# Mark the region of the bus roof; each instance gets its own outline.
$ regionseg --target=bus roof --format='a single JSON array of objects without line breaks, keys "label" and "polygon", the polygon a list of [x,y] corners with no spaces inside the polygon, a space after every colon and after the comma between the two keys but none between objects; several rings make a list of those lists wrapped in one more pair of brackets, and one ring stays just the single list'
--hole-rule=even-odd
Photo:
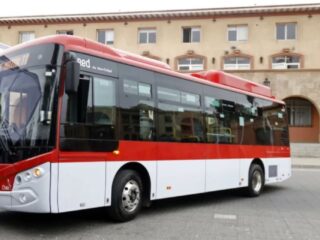
[{"label": "bus roof", "polygon": [[205,71],[197,73],[192,73],[191,75],[195,77],[207,80],[214,83],[220,84],[234,88],[240,89],[249,92],[264,96],[269,98],[273,98],[270,87],[265,86],[261,84],[256,83],[252,81],[247,80],[237,76],[220,71],[211,70],[209,71]]},{"label": "bus roof", "polygon": [[[271,93],[271,89],[269,87],[220,71],[205,71],[197,73],[185,74],[173,71],[170,66],[165,63],[148,58],[110,47],[94,41],[79,37],[67,35],[54,35],[36,39],[10,48],[10,51],[29,46],[48,43],[55,43],[63,45],[66,51],[73,51],[80,52],[99,57],[106,58],[119,62],[155,71],[177,77],[205,84],[212,85],[229,90],[248,94],[278,102],[283,104],[283,101],[275,100]],[[9,51],[7,49],[3,52]]]}]

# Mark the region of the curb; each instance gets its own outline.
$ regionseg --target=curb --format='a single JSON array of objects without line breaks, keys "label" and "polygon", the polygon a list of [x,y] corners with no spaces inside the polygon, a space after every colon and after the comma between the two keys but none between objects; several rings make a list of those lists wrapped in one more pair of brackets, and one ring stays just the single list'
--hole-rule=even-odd
[{"label": "curb", "polygon": [[320,165],[306,165],[298,164],[294,164],[293,163],[292,168],[303,169],[320,169]]}]

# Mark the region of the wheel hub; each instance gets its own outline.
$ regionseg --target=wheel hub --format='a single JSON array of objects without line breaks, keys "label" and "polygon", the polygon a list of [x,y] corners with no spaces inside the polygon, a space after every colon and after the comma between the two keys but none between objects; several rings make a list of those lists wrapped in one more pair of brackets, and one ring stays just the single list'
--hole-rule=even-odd
[{"label": "wheel hub", "polygon": [[252,186],[254,191],[256,192],[260,192],[262,185],[262,177],[260,172],[259,171],[255,171],[253,174],[252,181]]},{"label": "wheel hub", "polygon": [[140,202],[141,197],[140,194],[140,189],[138,183],[134,180],[129,180],[131,181],[127,182],[123,190],[122,197],[122,203],[123,207],[127,212],[131,212],[135,210],[138,206]]}]

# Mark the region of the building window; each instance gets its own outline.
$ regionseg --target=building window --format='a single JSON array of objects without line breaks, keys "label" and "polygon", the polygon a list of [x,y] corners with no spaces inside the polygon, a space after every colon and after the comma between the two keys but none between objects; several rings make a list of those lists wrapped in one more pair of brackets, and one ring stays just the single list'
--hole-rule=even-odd
[{"label": "building window", "polygon": [[183,30],[183,42],[186,43],[195,43],[200,42],[200,27],[184,27]]},{"label": "building window", "polygon": [[156,29],[151,28],[149,29],[139,29],[138,31],[138,35],[139,39],[138,40],[140,44],[156,43]]},{"label": "building window", "polygon": [[111,45],[114,44],[114,30],[110,29],[106,29],[102,30],[97,30],[97,36],[98,42],[102,43],[103,44]]},{"label": "building window", "polygon": [[178,71],[199,71],[204,70],[204,62],[205,62],[203,57],[187,57],[183,58],[179,58],[178,61],[177,67]]},{"label": "building window", "polygon": [[19,35],[19,42],[22,43],[35,39],[35,33],[33,32],[20,32]]},{"label": "building window", "polygon": [[225,70],[247,70],[251,69],[251,59],[250,57],[240,56],[232,56],[230,57],[224,57],[223,68]]},{"label": "building window", "polygon": [[288,113],[288,119],[289,125],[294,126],[306,126],[310,127],[312,124],[312,105],[309,101],[301,99],[295,98],[297,99],[290,99],[286,100],[287,107]]},{"label": "building window", "polygon": [[58,29],[57,34],[64,35],[73,35],[73,33],[74,35],[73,30],[59,30]]},{"label": "building window", "polygon": [[281,56],[276,56],[272,57],[272,69],[299,69],[301,66],[301,62],[300,64],[301,58],[300,56],[292,55],[283,55]]},{"label": "building window", "polygon": [[228,41],[244,41],[248,40],[248,26],[246,25],[231,25],[229,26],[228,27]]},{"label": "building window", "polygon": [[292,40],[296,39],[296,23],[277,23],[276,26],[276,36],[277,40]]}]

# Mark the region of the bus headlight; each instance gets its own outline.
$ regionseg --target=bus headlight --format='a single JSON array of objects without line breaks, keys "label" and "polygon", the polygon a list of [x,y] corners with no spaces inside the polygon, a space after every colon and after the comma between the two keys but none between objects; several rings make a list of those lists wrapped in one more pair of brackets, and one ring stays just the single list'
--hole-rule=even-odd
[{"label": "bus headlight", "polygon": [[28,171],[27,172],[26,171],[24,175],[24,179],[27,183],[28,182],[32,179],[32,176],[30,172]]},{"label": "bus headlight", "polygon": [[16,182],[17,184],[21,184],[22,180],[22,177],[19,175],[17,175],[16,178]]},{"label": "bus headlight", "polygon": [[44,170],[42,168],[36,167],[38,168],[33,169],[33,176],[38,178],[42,176],[44,174]]},{"label": "bus headlight", "polygon": [[45,174],[45,170],[41,167],[37,167],[30,169],[26,171],[20,173],[16,175],[15,180],[15,184],[22,186],[23,186],[24,183],[32,182],[30,181],[36,180],[44,176]]}]

